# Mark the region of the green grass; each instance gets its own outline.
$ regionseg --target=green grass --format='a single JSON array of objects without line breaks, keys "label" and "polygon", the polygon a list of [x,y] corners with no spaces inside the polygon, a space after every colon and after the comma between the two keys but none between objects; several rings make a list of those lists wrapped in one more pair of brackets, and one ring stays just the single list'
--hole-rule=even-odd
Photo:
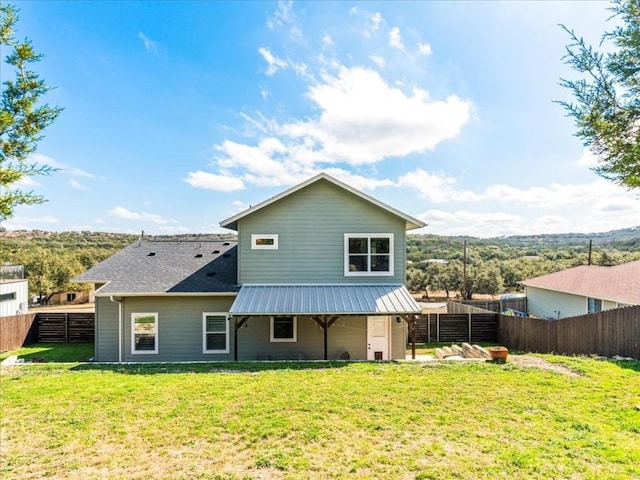
[{"label": "green grass", "polygon": [[94,356],[94,343],[55,344],[39,343],[20,348],[16,350],[5,352],[0,354],[0,362],[13,354],[26,361],[61,362],[82,362],[87,361]]},{"label": "green grass", "polygon": [[640,363],[640,362],[606,362],[589,359],[546,356],[551,361],[564,363],[581,374],[576,377],[508,364],[475,363],[347,363],[343,362],[166,364],[146,365],[50,364],[4,368],[0,377],[1,410],[0,478],[215,479],[219,480],[356,478],[367,479],[640,479]]}]

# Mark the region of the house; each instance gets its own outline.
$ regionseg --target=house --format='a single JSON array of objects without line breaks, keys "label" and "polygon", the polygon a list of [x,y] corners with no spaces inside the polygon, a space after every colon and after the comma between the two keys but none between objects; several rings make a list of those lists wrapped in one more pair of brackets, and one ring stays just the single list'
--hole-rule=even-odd
[{"label": "house", "polygon": [[615,266],[580,266],[523,281],[528,302],[529,313],[542,318],[556,319],[581,315],[632,305],[640,305],[640,260]]},{"label": "house", "polygon": [[74,290],[52,294],[47,303],[49,305],[55,306],[56,305],[71,305],[93,303],[94,301],[94,294],[93,290],[88,291]]},{"label": "house", "polygon": [[20,265],[0,265],[0,317],[12,316],[26,313],[28,306],[28,281],[24,278],[24,268]]},{"label": "house", "polygon": [[221,226],[237,232],[236,241],[158,242],[139,240],[89,270],[73,281],[96,283],[96,361],[196,361],[282,359],[399,359],[405,357],[407,330],[421,310],[405,287],[406,231],[425,226],[423,222],[399,211],[325,174],[321,174],[221,222]]}]

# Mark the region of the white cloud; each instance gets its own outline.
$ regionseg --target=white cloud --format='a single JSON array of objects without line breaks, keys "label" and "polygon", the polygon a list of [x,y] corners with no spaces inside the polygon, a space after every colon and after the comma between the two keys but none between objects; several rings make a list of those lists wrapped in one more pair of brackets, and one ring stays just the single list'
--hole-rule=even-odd
[{"label": "white cloud", "polygon": [[261,47],[258,51],[262,56],[267,63],[268,64],[268,68],[265,73],[270,76],[272,75],[280,69],[285,69],[289,64],[284,60],[278,58],[273,55],[268,48]]},{"label": "white cloud", "polygon": [[591,152],[588,148],[585,148],[582,155],[578,161],[577,164],[581,166],[591,167],[595,167],[598,163],[598,157]]},{"label": "white cloud", "polygon": [[79,182],[73,178],[68,181],[69,185],[74,188],[83,190],[87,190],[87,187],[83,185]]},{"label": "white cloud", "polygon": [[405,46],[402,39],[399,27],[393,27],[389,33],[389,45],[392,47],[405,52]]},{"label": "white cloud", "polygon": [[49,215],[48,216],[34,217],[27,217],[15,216],[3,222],[1,225],[9,230],[28,230],[32,229],[34,225],[38,228],[41,228],[40,225],[45,224],[52,225],[60,223],[60,220],[56,217]]},{"label": "white cloud", "polygon": [[293,23],[295,19],[292,9],[293,5],[293,0],[280,0],[278,3],[278,8],[274,13],[267,21],[267,25],[269,29],[274,30],[287,24]]},{"label": "white cloud", "polygon": [[138,36],[138,37],[143,43],[146,51],[152,53],[156,53],[158,49],[158,47],[157,43],[152,40],[145,35],[144,33],[140,32],[139,31]]},{"label": "white cloud", "polygon": [[330,47],[334,45],[333,41],[330,35],[326,33],[325,33],[322,38],[322,42],[324,47]]},{"label": "white cloud", "polygon": [[383,18],[381,14],[382,13],[376,12],[369,17],[370,23],[371,25],[369,30],[365,32],[365,35],[368,36],[374,33],[379,29],[380,25],[383,21]]},{"label": "white cloud", "polygon": [[36,187],[40,184],[34,180],[33,177],[28,176],[24,176],[18,181],[13,184],[11,188],[26,189],[31,189]]},{"label": "white cloud", "polygon": [[232,176],[222,175],[218,175],[201,171],[194,172],[189,172],[187,178],[183,180],[193,187],[219,191],[228,192],[244,189],[244,185],[241,179]]},{"label": "white cloud", "polygon": [[430,44],[428,43],[419,43],[418,46],[418,53],[419,55],[428,56],[432,54],[432,48]]},{"label": "white cloud", "polygon": [[385,59],[381,56],[375,55],[371,55],[370,58],[373,62],[381,68],[383,68],[385,65]]},{"label": "white cloud", "polygon": [[59,170],[62,173],[69,174],[75,176],[89,178],[103,178],[76,167],[60,162],[55,159],[42,154],[36,154],[29,155],[27,161],[31,163],[35,163],[39,165],[47,165]]},{"label": "white cloud", "polygon": [[156,214],[142,213],[138,213],[131,211],[124,207],[120,206],[116,206],[116,207],[108,211],[107,214],[112,217],[119,218],[127,220],[137,220],[159,224],[168,224],[169,221]]},{"label": "white cloud", "polygon": [[473,192],[466,190],[456,190],[455,186],[457,182],[455,178],[442,174],[434,174],[421,169],[417,169],[402,176],[398,180],[398,186],[412,189],[419,192],[420,197],[424,198],[434,203],[441,203],[455,201],[459,201],[470,202],[479,200],[480,196]]}]

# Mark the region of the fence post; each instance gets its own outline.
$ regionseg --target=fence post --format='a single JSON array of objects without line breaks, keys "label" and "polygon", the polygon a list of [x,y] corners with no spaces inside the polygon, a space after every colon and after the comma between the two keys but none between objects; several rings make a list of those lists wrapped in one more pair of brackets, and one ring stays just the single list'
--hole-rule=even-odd
[{"label": "fence post", "polygon": [[440,343],[440,313],[437,313],[436,321],[437,333],[436,342],[439,343]]},{"label": "fence post", "polygon": [[471,343],[472,343],[472,317],[471,313],[468,313],[468,342]]},{"label": "fence post", "polygon": [[431,342],[430,329],[430,322],[431,314],[427,314],[427,343],[429,343]]},{"label": "fence post", "polygon": [[69,342],[69,314],[67,313],[65,313],[65,344],[68,344]]}]

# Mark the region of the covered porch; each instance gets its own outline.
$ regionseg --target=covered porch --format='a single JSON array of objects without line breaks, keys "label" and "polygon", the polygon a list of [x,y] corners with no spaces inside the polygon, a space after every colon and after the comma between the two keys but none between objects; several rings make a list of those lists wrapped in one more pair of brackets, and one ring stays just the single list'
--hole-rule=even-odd
[{"label": "covered porch", "polygon": [[404,358],[408,332],[414,331],[416,316],[422,311],[404,285],[392,284],[379,285],[373,284],[299,284],[295,285],[243,285],[230,310],[232,326],[235,330],[233,351],[235,360],[244,359],[268,360],[297,359],[302,360],[331,359],[387,360]]}]

